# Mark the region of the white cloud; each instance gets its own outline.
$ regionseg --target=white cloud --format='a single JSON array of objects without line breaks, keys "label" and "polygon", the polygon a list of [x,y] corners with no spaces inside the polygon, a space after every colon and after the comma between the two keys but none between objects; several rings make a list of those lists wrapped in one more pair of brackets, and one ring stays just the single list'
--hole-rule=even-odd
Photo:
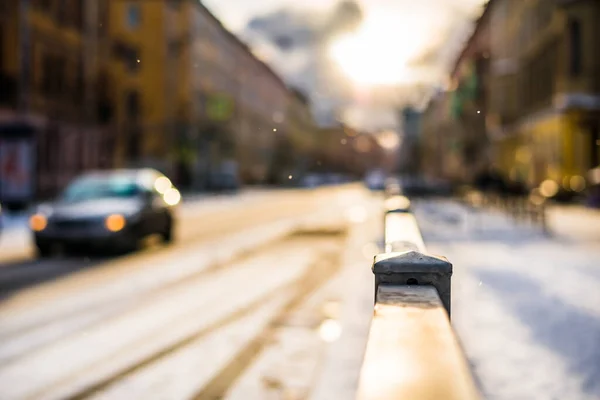
[{"label": "white cloud", "polygon": [[[388,126],[395,118],[394,108],[405,102],[416,102],[414,92],[409,85],[370,88],[371,95],[364,96],[366,88],[356,89],[342,73],[341,69],[333,63],[329,54],[330,39],[339,27],[344,30],[353,24],[356,17],[351,8],[349,14],[333,13],[332,8],[341,3],[337,0],[305,0],[301,2],[293,0],[206,0],[205,4],[230,28],[245,37],[249,44],[266,57],[268,62],[291,83],[299,85],[310,93],[318,114],[325,116],[339,109],[353,124],[368,127],[383,125]],[[365,14],[384,13],[388,19],[397,19],[397,24],[410,27],[410,35],[417,45],[411,52],[409,64],[410,77],[416,84],[433,85],[441,82],[470,30],[471,22],[480,13],[483,0],[357,0]],[[407,38],[388,37],[389,52],[402,51],[394,48],[406,42]],[[248,21],[260,19],[259,29],[247,29]]]}]

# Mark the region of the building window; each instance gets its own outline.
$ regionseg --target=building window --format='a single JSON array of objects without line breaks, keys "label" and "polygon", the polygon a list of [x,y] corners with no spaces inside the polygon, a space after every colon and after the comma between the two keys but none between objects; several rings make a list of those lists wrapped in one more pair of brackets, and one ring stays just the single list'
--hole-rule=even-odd
[{"label": "building window", "polygon": [[137,161],[140,154],[139,138],[140,128],[137,124],[140,111],[140,97],[138,91],[131,91],[126,95],[125,102],[125,108],[128,122],[127,127],[127,139],[126,150],[129,161]]},{"label": "building window", "polygon": [[44,54],[42,61],[43,72],[42,83],[42,90],[45,95],[50,97],[62,95],[65,85],[65,74],[66,62],[64,58],[59,56],[55,56],[50,54]]},{"label": "building window", "polygon": [[197,106],[198,114],[202,117],[206,116],[207,100],[206,96],[203,92],[199,92],[198,94],[197,92]]},{"label": "building window", "polygon": [[555,5],[550,1],[539,1],[537,12],[538,12],[538,29],[541,30],[551,24],[554,13]]},{"label": "building window", "polygon": [[95,83],[95,91],[97,95],[98,107],[98,118],[101,123],[107,123],[111,121],[113,117],[114,110],[114,106],[112,100],[111,82],[108,73],[105,71],[101,71]]},{"label": "building window", "polygon": [[124,63],[126,67],[129,72],[134,72],[138,71],[141,62],[139,53],[138,49],[127,44],[122,42],[114,42],[112,50],[113,56]]},{"label": "building window", "polygon": [[52,6],[53,0],[35,0],[34,4],[33,2],[34,7],[38,8],[40,10],[47,12],[51,11],[53,7]]},{"label": "building window", "polygon": [[132,91],[127,94],[126,99],[126,111],[128,119],[133,120],[137,119],[140,113],[140,104],[139,93],[135,91]]},{"label": "building window", "polygon": [[79,31],[83,31],[83,23],[84,19],[83,10],[83,0],[71,0],[68,4],[70,11],[69,24]]},{"label": "building window", "polygon": [[580,75],[582,71],[582,67],[581,28],[581,22],[575,19],[571,19],[568,24],[569,46],[570,51],[569,58],[569,71],[571,76],[575,77]]},{"label": "building window", "polygon": [[67,25],[71,22],[69,21],[70,17],[69,13],[71,12],[69,7],[71,4],[66,0],[57,0],[57,7],[55,11],[56,21],[61,25]]},{"label": "building window", "polygon": [[593,168],[600,166],[600,123],[596,122],[592,124],[590,131],[591,140],[590,147],[590,167]]},{"label": "building window", "polygon": [[132,48],[126,56],[125,60],[124,60],[126,64],[128,69],[130,72],[134,72],[138,71],[140,63],[139,54],[138,50],[134,48]]},{"label": "building window", "polygon": [[[0,75],[4,73],[4,68],[5,61],[4,63],[5,55],[5,46],[4,42],[5,38],[5,34],[4,32],[5,30],[4,25],[2,21],[0,21]],[[0,5],[0,11],[2,11],[1,7],[4,7]]]},{"label": "building window", "polygon": [[41,168],[41,172],[55,169],[57,158],[58,152],[58,148],[57,144],[59,137],[59,132],[55,126],[50,126],[47,130],[42,136],[41,151],[40,150],[41,159],[39,165]]},{"label": "building window", "polygon": [[67,65],[65,57],[58,56],[55,60],[56,64],[55,76],[56,82],[55,81],[56,87],[56,95],[62,95],[64,91],[66,84],[66,69]]},{"label": "building window", "polygon": [[180,10],[181,0],[169,0],[168,3],[169,7],[174,10]]},{"label": "building window", "polygon": [[0,71],[0,104],[7,105],[12,107],[16,106],[17,102],[18,92],[17,88],[18,84],[16,78],[8,75]]},{"label": "building window", "polygon": [[126,17],[126,23],[128,28],[132,29],[136,29],[140,26],[141,22],[141,11],[138,4],[130,4],[127,6]]},{"label": "building window", "polygon": [[109,16],[108,3],[104,1],[98,3],[98,31],[100,37],[105,37],[108,32],[108,18]]},{"label": "building window", "polygon": [[75,76],[74,89],[73,98],[76,103],[80,102],[84,100],[85,73],[83,63],[81,60],[78,60],[76,64],[75,71],[76,71]]},{"label": "building window", "polygon": [[41,85],[42,92],[46,95],[52,94],[53,86],[53,80],[52,82],[54,64],[51,56],[47,54],[42,56],[42,69],[43,73]]}]

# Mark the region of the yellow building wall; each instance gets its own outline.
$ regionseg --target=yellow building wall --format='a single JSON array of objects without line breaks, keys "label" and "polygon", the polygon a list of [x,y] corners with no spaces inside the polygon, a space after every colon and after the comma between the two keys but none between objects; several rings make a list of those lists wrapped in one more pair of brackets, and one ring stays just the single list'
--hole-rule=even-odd
[{"label": "yellow building wall", "polygon": [[[140,114],[138,118],[141,125],[140,138],[141,156],[165,158],[168,149],[166,143],[167,138],[167,124],[171,121],[171,109],[166,106],[172,104],[174,96],[168,93],[169,86],[166,81],[167,73],[167,56],[166,52],[167,40],[165,33],[166,4],[164,0],[130,2],[118,1],[111,1],[109,21],[111,21],[110,33],[112,40],[122,42],[137,48],[139,57],[138,71],[130,72],[122,60],[112,59],[109,64],[110,74],[115,84],[116,126],[119,134],[117,158],[122,165],[125,160],[125,152],[124,133],[126,118],[126,96],[129,91],[138,91],[140,99]],[[130,4],[137,4],[140,10],[140,25],[134,29],[127,25],[127,11]],[[171,91],[176,89],[170,86]]]},{"label": "yellow building wall", "polygon": [[192,97],[194,92],[193,88],[192,73],[192,44],[193,46],[192,33],[191,16],[196,5],[192,2],[187,1],[182,3],[180,8],[172,11],[172,18],[175,22],[173,28],[173,35],[185,45],[181,47],[181,51],[176,58],[168,61],[176,63],[175,79],[177,90],[177,101],[178,107],[182,108],[185,112],[180,116],[185,118],[185,123],[192,125],[195,114],[192,109],[194,104]]},{"label": "yellow building wall", "polygon": [[72,83],[75,79],[77,71],[74,69],[83,56],[83,42],[81,33],[71,28],[66,28],[56,24],[51,16],[32,7],[29,13],[28,19],[30,26],[31,64],[31,95],[29,96],[32,109],[43,114],[47,114],[50,106],[44,94],[37,89],[41,87],[43,77],[46,72],[43,63],[44,55],[51,53],[61,53],[68,62],[64,67],[68,69],[66,75]]},{"label": "yellow building wall", "polygon": [[526,177],[529,184],[534,186],[539,185],[543,180],[551,179],[559,183],[575,175],[586,176],[587,148],[587,135],[579,128],[577,115],[572,114],[554,114],[544,118],[540,119],[522,128],[514,135],[498,142],[497,153],[497,163],[504,175],[514,180],[517,176]]},{"label": "yellow building wall", "polygon": [[143,117],[147,125],[145,132],[145,145],[146,153],[151,156],[165,158],[169,153],[170,140],[169,136],[176,110],[175,103],[175,88],[168,79],[172,73],[177,73],[171,67],[173,60],[169,59],[167,52],[167,43],[168,39],[165,35],[167,22],[165,10],[168,6],[162,1],[150,1],[145,3],[144,8],[143,22],[139,33],[141,36],[140,41],[141,47],[142,67],[140,76],[143,94]]},{"label": "yellow building wall", "polygon": [[521,133],[527,135],[529,139],[524,141],[529,147],[531,151],[531,162],[524,162],[528,170],[530,184],[537,185],[546,179],[552,179],[558,182],[564,173],[564,168],[562,160],[564,157],[561,153],[565,150],[561,148],[560,140],[563,115],[551,115],[534,123],[528,126],[528,132]]},{"label": "yellow building wall", "polygon": [[582,113],[574,111],[569,114],[569,130],[571,135],[572,147],[572,154],[574,161],[571,173],[574,174],[584,176],[587,174],[589,159],[589,142],[588,133],[582,130],[581,121],[583,116]]},{"label": "yellow building wall", "polygon": [[563,131],[562,141],[563,147],[563,151],[565,162],[564,174],[570,176],[577,175],[586,176],[588,168],[589,156],[589,141],[588,134],[582,130],[580,125],[581,115],[577,112],[570,112],[564,116],[562,123]]},{"label": "yellow building wall", "polygon": [[504,177],[509,177],[514,174],[513,169],[516,164],[516,156],[520,143],[518,136],[511,136],[497,140],[495,147],[494,162],[495,166]]},{"label": "yellow building wall", "polygon": [[[3,19],[2,24],[4,27],[4,42],[2,48],[4,52],[2,61],[5,73],[16,77],[20,69],[19,62],[19,45],[18,23],[19,19],[18,14],[14,15],[8,15],[2,16]],[[16,6],[14,10],[16,13]]]}]

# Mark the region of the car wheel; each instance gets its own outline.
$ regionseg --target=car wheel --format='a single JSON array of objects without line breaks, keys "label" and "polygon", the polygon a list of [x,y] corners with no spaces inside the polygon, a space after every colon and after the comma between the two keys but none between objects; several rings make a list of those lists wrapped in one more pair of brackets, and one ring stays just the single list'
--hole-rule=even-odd
[{"label": "car wheel", "polygon": [[51,245],[46,243],[42,244],[38,243],[37,245],[36,243],[36,252],[38,257],[41,258],[47,258],[51,256],[52,254],[52,247]]},{"label": "car wheel", "polygon": [[118,242],[113,246],[107,247],[106,251],[112,255],[120,256],[135,252],[141,249],[141,236],[135,233],[132,233],[125,236]]},{"label": "car wheel", "polygon": [[128,243],[127,247],[126,245],[127,251],[134,252],[138,251],[143,249],[144,239],[147,237],[141,232],[133,232],[127,241]]},{"label": "car wheel", "polygon": [[161,234],[162,239],[164,243],[171,243],[174,241],[173,228],[173,223],[170,221],[167,226],[165,230]]}]

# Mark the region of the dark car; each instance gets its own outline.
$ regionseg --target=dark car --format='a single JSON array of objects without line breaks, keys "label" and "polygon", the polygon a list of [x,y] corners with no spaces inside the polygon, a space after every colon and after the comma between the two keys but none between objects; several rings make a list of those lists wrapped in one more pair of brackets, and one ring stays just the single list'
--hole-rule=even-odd
[{"label": "dark car", "polygon": [[209,189],[212,190],[222,192],[235,192],[239,190],[241,186],[237,175],[223,172],[217,172],[210,175]]},{"label": "dark car", "polygon": [[124,250],[135,249],[143,238],[153,234],[159,234],[165,243],[173,241],[174,217],[174,207],[180,202],[181,196],[169,179],[157,171],[149,169],[137,169],[96,172],[86,174],[74,180],[54,202],[39,205],[30,219],[30,226],[33,232],[38,255],[42,257],[50,255],[57,245],[64,249],[87,247]]},{"label": "dark car", "polygon": [[325,180],[321,175],[317,174],[308,174],[301,179],[300,184],[301,187],[310,188],[315,188],[320,186],[324,184]]},{"label": "dark car", "polygon": [[401,183],[399,179],[394,177],[391,177],[385,180],[385,192],[387,196],[394,196],[401,195],[403,192]]},{"label": "dark car", "polygon": [[368,189],[372,191],[385,191],[386,175],[381,171],[376,170],[368,173],[365,179],[365,184]]}]

